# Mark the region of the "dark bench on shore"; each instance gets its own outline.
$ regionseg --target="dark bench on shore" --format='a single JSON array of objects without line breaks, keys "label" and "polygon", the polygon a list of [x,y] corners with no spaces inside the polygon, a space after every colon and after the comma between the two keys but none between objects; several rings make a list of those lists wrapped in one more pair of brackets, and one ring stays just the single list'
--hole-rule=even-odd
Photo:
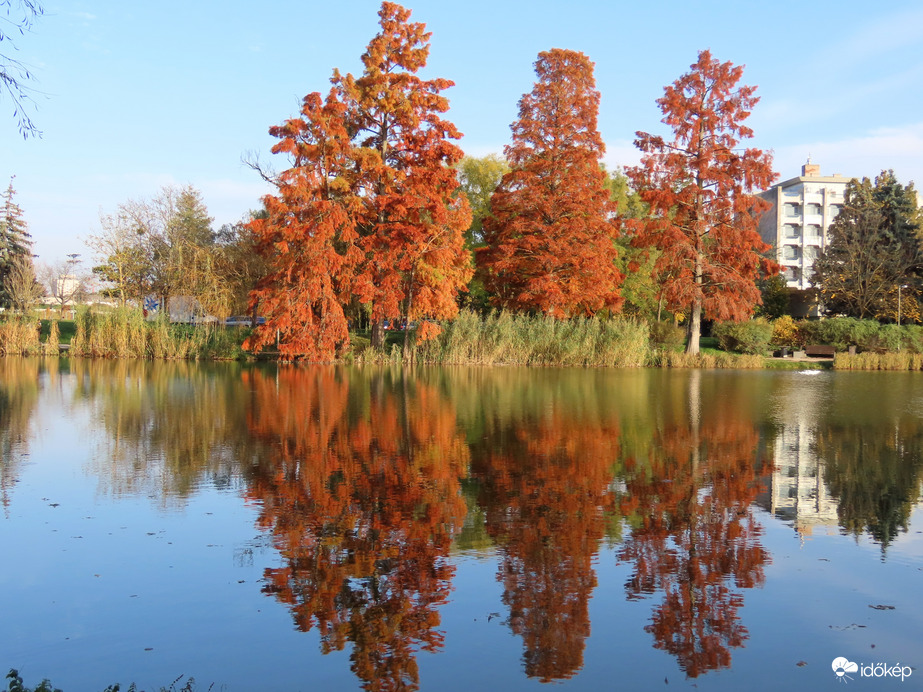
[{"label": "dark bench on shore", "polygon": [[828,345],[809,345],[804,347],[806,357],[834,357],[835,353],[835,347]]}]

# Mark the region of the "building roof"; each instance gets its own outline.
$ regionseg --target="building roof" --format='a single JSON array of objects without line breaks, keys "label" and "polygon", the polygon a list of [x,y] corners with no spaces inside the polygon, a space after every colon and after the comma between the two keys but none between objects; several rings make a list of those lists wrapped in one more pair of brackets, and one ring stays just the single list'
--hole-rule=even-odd
[{"label": "building roof", "polygon": [[817,164],[812,164],[809,159],[807,163],[802,166],[802,174],[798,176],[782,181],[770,187],[767,191],[779,188],[785,188],[804,183],[837,183],[844,184],[848,182],[852,179],[840,174],[835,174],[828,176],[822,176],[820,173],[820,166]]}]

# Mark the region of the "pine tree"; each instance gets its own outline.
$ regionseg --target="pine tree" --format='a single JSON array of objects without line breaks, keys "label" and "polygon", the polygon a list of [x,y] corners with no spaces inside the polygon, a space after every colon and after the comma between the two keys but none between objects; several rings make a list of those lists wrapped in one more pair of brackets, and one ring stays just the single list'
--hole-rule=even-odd
[{"label": "pine tree", "polygon": [[15,191],[13,187],[14,176],[10,180],[9,186],[2,196],[3,200],[2,216],[0,214],[0,306],[11,307],[11,297],[7,289],[7,279],[14,270],[16,262],[19,258],[31,258],[32,253],[31,249],[32,245],[31,236],[27,230],[27,225],[23,218],[23,212],[19,205],[14,201]]},{"label": "pine tree", "polygon": [[812,279],[818,298],[826,312],[861,318],[905,319],[918,313],[918,298],[923,294],[923,248],[919,234],[923,224],[923,215],[917,207],[916,194],[912,183],[905,187],[898,182],[892,171],[883,171],[873,182],[869,179],[852,180],[847,184],[844,205],[828,230],[829,238],[827,245],[815,263]]}]

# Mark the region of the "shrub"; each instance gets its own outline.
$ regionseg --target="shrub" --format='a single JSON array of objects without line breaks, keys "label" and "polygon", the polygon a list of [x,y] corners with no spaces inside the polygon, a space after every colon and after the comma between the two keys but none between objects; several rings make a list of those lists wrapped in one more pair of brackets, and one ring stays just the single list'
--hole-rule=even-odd
[{"label": "shrub", "polygon": [[653,347],[674,350],[681,348],[685,339],[685,330],[669,321],[657,321],[649,324],[650,332],[650,342]]},{"label": "shrub", "polygon": [[773,335],[773,327],[763,317],[742,322],[729,322],[717,323],[713,328],[713,334],[718,340],[719,345],[723,350],[751,354],[762,354],[767,350]]},{"label": "shrub", "polygon": [[801,338],[802,334],[798,325],[790,315],[784,315],[776,319],[772,324],[772,333],[771,344],[779,347],[796,348],[803,344]]}]

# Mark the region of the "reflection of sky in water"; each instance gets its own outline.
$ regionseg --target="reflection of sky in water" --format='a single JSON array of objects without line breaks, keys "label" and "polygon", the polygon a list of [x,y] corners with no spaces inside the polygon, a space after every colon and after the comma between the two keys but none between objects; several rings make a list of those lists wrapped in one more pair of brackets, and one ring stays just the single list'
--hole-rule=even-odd
[{"label": "reflection of sky in water", "polygon": [[[8,505],[0,523],[0,543],[7,558],[0,562],[0,665],[20,668],[32,685],[44,676],[63,689],[100,689],[117,681],[158,688],[183,673],[230,689],[357,689],[360,683],[350,669],[351,646],[321,656],[317,631],[298,632],[288,606],[262,592],[265,570],[285,564],[268,533],[255,527],[265,500],[242,501],[253,453],[245,429],[259,403],[238,392],[239,371],[204,383],[212,392],[189,399],[191,389],[153,380],[129,397],[106,374],[102,367],[81,375],[42,376],[43,389],[32,405],[28,458],[15,467],[16,483],[6,489]],[[592,551],[591,572],[596,581],[587,604],[591,633],[583,640],[582,667],[562,684],[569,689],[650,689],[668,683],[715,690],[809,688],[835,683],[829,661],[840,655],[859,662],[887,661],[923,667],[919,644],[923,613],[917,598],[923,564],[923,509],[917,503],[905,532],[899,532],[885,551],[866,535],[843,535],[835,520],[812,523],[810,532],[791,518],[775,519],[764,496],[752,514],[764,533],[758,539],[770,556],[762,588],[729,587],[744,598],[738,614],[749,638],[731,651],[733,667],[687,680],[673,655],[655,648],[646,627],[663,599],[660,591],[627,601],[625,586],[637,567],[618,553],[633,531],[629,521]],[[658,434],[669,444],[690,420],[688,406],[696,404],[702,432],[718,425],[710,449],[719,449],[733,432],[708,413],[721,404],[735,407],[725,418],[748,416],[775,462],[790,465],[790,436],[794,429],[808,463],[817,458],[816,430],[833,423],[898,427],[914,439],[921,412],[905,405],[917,399],[923,379],[825,374],[812,378],[786,373],[701,373],[696,380],[683,373],[586,371],[493,375],[483,371],[448,377],[431,391],[445,394],[426,401],[430,411],[448,401],[446,430],[462,432],[477,468],[480,441],[494,439],[498,420],[521,420],[525,450],[536,437],[564,440],[559,455],[590,449],[612,456],[648,449]],[[447,603],[438,609],[446,642],[437,653],[416,652],[422,689],[528,689],[542,686],[523,672],[524,637],[513,633],[498,570],[508,538],[478,534],[477,526],[496,517],[473,513],[478,522],[466,536],[473,548],[449,553],[454,569]],[[122,466],[112,468],[114,419],[139,414],[130,427],[161,435],[156,444],[119,440]],[[363,420],[387,386],[380,383],[342,409]],[[483,501],[488,475],[463,490],[468,503]],[[204,421],[217,419],[244,432],[234,444],[227,429],[205,430]],[[618,496],[633,486],[622,477],[610,478],[607,488]],[[199,471],[180,482],[165,475],[196,464]],[[182,439],[181,423],[198,425],[202,434]],[[518,485],[496,487],[529,489],[540,463]],[[156,415],[157,406],[173,405],[176,419]],[[127,485],[137,464],[145,482]],[[173,377],[191,377],[192,371],[176,370]]]}]

